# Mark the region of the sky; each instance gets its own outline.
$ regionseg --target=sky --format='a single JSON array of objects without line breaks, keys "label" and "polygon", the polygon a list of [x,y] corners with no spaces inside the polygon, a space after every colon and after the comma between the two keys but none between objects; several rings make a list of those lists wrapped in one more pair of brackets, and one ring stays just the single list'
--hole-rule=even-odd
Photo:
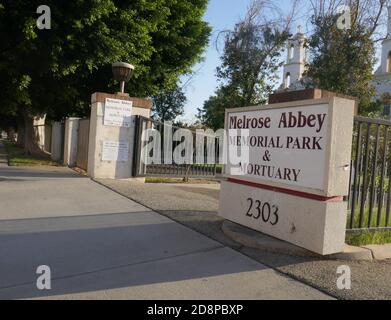
[{"label": "sky", "polygon": [[[193,68],[194,74],[191,76],[190,81],[186,86],[185,91],[187,98],[187,103],[185,107],[185,115],[180,119],[188,122],[193,122],[196,120],[197,108],[201,108],[205,100],[212,96],[217,88],[216,68],[220,65],[220,58],[223,47],[220,42],[217,51],[216,44],[216,40],[219,33],[224,30],[232,30],[237,22],[242,18],[244,18],[251,0],[209,0],[208,8],[204,17],[204,21],[208,22],[212,28],[212,32],[208,47],[203,55],[204,61],[198,64]],[[286,7],[290,9],[292,0],[279,0],[282,7],[287,3]],[[189,78],[185,76],[181,83],[187,82]],[[296,26],[301,23],[295,23],[292,28],[295,30]]]},{"label": "sky", "polygon": [[[212,33],[207,50],[204,54],[204,61],[196,65],[193,69],[196,73],[192,75],[190,82],[186,87],[187,103],[185,107],[185,114],[183,118],[188,121],[193,122],[197,109],[202,107],[204,101],[214,94],[217,84],[215,72],[220,63],[220,54],[216,49],[215,43],[217,36],[220,31],[233,28],[236,22],[245,16],[249,4],[252,0],[210,0],[207,11],[203,20],[208,22],[212,28]],[[188,81],[187,77],[182,81]]]},{"label": "sky", "polygon": [[[220,56],[223,48],[220,43],[219,52],[216,47],[216,40],[219,33],[224,30],[232,30],[234,26],[240,19],[244,17],[251,0],[209,0],[208,7],[203,21],[207,21],[212,28],[212,32],[208,47],[203,55],[204,61],[193,67],[194,74],[190,77],[184,77],[181,83],[188,83],[185,87],[185,93],[187,97],[187,102],[185,108],[185,114],[179,119],[190,123],[196,121],[197,108],[202,108],[204,101],[214,94],[217,87],[216,69],[220,64]],[[278,3],[289,11],[293,0],[280,0]],[[293,31],[297,30],[297,25],[303,25],[304,32],[306,33],[306,23],[299,19],[292,26]]]}]

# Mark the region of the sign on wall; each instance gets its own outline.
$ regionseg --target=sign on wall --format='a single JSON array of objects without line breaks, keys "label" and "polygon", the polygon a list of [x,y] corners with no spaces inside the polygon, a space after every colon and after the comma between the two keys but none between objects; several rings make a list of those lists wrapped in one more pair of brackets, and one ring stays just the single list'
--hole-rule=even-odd
[{"label": "sign on wall", "polygon": [[328,143],[329,108],[328,104],[301,107],[237,112],[229,112],[227,117],[229,157],[226,173],[232,176],[240,176],[240,178],[248,178],[258,181],[267,181],[289,185],[323,190],[325,179],[325,160]]},{"label": "sign on wall", "polygon": [[104,115],[104,125],[106,126],[131,127],[131,122],[133,102],[124,100],[106,98],[105,102]]},{"label": "sign on wall", "polygon": [[115,161],[124,162],[128,161],[129,155],[129,144],[125,141],[105,141],[103,142],[102,151],[102,161]]}]

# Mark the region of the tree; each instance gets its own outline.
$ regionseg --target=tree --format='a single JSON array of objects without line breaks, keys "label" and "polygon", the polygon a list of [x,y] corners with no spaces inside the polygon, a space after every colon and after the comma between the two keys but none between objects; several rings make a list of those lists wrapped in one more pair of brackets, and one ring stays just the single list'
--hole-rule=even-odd
[{"label": "tree", "polygon": [[179,116],[184,115],[184,106],[186,102],[186,97],[181,88],[177,87],[177,88],[169,90],[165,90],[158,93],[152,97],[153,103],[152,114],[152,118],[156,119],[162,122],[169,121],[173,121]]},{"label": "tree", "polygon": [[208,41],[210,28],[202,19],[208,0],[156,0],[152,1],[136,0],[90,0],[70,1],[54,0],[45,2],[51,8],[51,30],[39,30],[36,25],[38,0],[27,1],[21,0],[0,0],[0,31],[2,40],[0,44],[0,84],[4,89],[0,99],[1,108],[6,108],[0,113],[23,115],[25,130],[25,150],[34,154],[39,152],[34,142],[32,132],[32,122],[33,116],[46,113],[48,119],[59,119],[65,116],[77,115],[82,116],[88,114],[91,93],[95,91],[115,91],[110,66],[115,61],[128,61],[136,66],[134,76],[127,86],[127,91],[136,96],[149,96],[174,84],[182,74],[190,72],[193,64],[199,61],[200,56]]},{"label": "tree", "polygon": [[231,87],[227,86],[222,86],[216,90],[215,94],[205,101],[202,108],[198,108],[198,112],[197,117],[203,126],[216,130],[224,128],[225,114],[225,110],[228,108],[233,108],[240,107],[239,103],[240,99],[236,96],[236,92],[232,92]]},{"label": "tree", "polygon": [[278,60],[281,55],[281,51],[289,35],[286,25],[282,27],[279,23],[270,20],[264,21],[258,21],[261,15],[264,14],[264,2],[255,1],[249,8],[246,18],[237,24],[232,32],[227,32],[225,38],[224,52],[221,58],[222,62],[221,66],[217,68],[217,76],[223,84],[235,91],[239,100],[238,104],[243,107],[250,105],[254,105],[265,102],[273,87],[273,83],[276,79],[276,72],[282,63]]},{"label": "tree", "polygon": [[308,87],[315,87],[339,93],[353,96],[359,98],[359,113],[366,115],[377,110],[381,104],[374,102],[375,89],[371,82],[373,78],[373,69],[376,62],[374,42],[373,37],[379,25],[380,17],[385,1],[364,1],[352,0],[345,3],[350,6],[351,22],[350,28],[340,28],[337,23],[340,17],[336,10],[337,4],[342,4],[342,1],[328,1],[330,6],[325,6],[323,1],[319,0],[316,5],[313,0],[313,8],[314,12],[311,21],[314,27],[313,33],[308,41],[312,59],[305,74]]},{"label": "tree", "polygon": [[[216,95],[209,98],[200,111],[199,117],[207,124],[214,128],[221,127],[224,122],[224,114],[226,108],[251,106],[265,103],[277,80],[277,70],[281,65],[280,56],[284,45],[289,36],[289,28],[294,14],[294,10],[287,16],[269,0],[259,0],[252,2],[244,19],[235,25],[234,30],[223,32],[224,38],[224,49],[221,59],[222,63],[217,69],[217,75],[220,85],[216,92]],[[296,1],[292,6],[295,7]]]}]

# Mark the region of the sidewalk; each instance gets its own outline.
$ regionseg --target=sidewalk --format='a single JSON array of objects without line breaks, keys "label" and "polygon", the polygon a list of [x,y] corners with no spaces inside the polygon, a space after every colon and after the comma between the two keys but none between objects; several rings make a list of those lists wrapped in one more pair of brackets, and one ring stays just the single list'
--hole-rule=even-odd
[{"label": "sidewalk", "polygon": [[[0,268],[0,298],[97,299],[330,299],[331,297],[309,286],[285,276],[266,266],[228,247],[151,210],[65,168],[30,168],[0,167],[0,250],[2,257]],[[48,291],[39,291],[36,286],[38,276],[35,272],[39,265],[49,265],[52,275],[52,289]]]},{"label": "sidewalk", "polygon": [[[212,239],[284,274],[327,292],[331,295],[343,299],[391,299],[391,260],[368,262],[336,261],[309,257],[301,257],[270,253],[255,249],[245,247],[233,241],[222,232],[223,219],[217,216],[219,192],[215,185],[182,185],[160,184],[144,184],[134,181],[98,179],[98,182],[121,194],[142,204]],[[336,286],[337,268],[342,265],[348,265],[352,272],[352,290],[338,290]]]}]

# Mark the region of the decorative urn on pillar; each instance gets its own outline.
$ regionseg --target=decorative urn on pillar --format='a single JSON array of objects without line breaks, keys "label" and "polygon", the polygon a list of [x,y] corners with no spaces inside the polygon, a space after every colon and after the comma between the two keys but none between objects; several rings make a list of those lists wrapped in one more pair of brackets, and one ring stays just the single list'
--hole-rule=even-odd
[{"label": "decorative urn on pillar", "polygon": [[124,90],[125,82],[129,81],[132,75],[135,68],[134,66],[128,63],[122,62],[117,62],[112,64],[112,69],[113,75],[115,80],[120,82],[120,93],[124,95]]}]

